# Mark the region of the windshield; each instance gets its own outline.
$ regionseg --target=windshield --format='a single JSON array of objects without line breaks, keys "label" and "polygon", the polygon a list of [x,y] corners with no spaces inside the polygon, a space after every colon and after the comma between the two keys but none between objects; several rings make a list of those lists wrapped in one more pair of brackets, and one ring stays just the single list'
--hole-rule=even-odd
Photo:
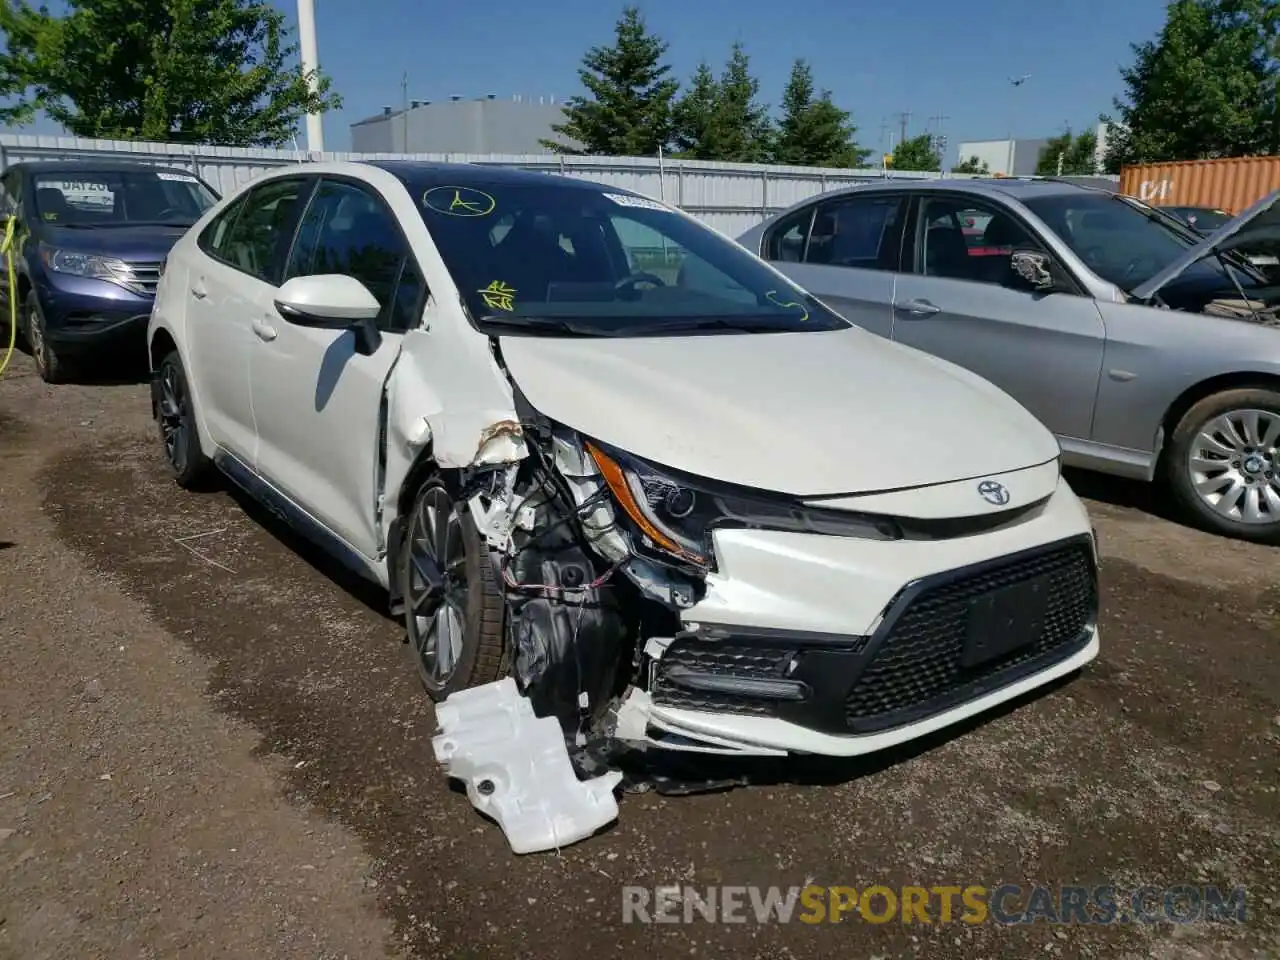
[{"label": "windshield", "polygon": [[64,174],[40,173],[34,177],[35,205],[38,218],[51,225],[79,227],[133,225],[153,223],[190,226],[218,199],[193,175],[166,171],[85,171],[77,169]]},{"label": "windshield", "polygon": [[690,331],[769,332],[842,329],[850,325],[734,243],[660,203],[640,197],[559,184],[551,180],[546,184],[481,183],[466,187],[438,186],[418,191],[419,206],[433,238],[478,325],[534,333],[610,336],[653,335]]},{"label": "windshield", "polygon": [[[1194,234],[1180,230],[1153,211],[1145,212],[1128,199],[1118,195],[1080,192],[1051,195],[1024,200],[1025,205],[1062,238],[1077,256],[1098,276],[1127,291],[1146,281],[1198,242]],[[1231,280],[1216,258],[1197,262],[1179,277],[1178,284],[1230,284]],[[1241,285],[1247,287],[1257,282],[1241,271],[1235,271]]]},{"label": "windshield", "polygon": [[1210,234],[1226,224],[1232,219],[1231,215],[1224,211],[1207,208],[1185,207],[1171,208],[1169,212],[1173,213],[1188,224],[1199,233]]}]

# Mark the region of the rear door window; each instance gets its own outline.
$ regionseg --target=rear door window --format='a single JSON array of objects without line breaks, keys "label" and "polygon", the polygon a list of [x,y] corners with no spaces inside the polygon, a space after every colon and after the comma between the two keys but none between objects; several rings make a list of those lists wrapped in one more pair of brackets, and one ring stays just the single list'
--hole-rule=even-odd
[{"label": "rear door window", "polygon": [[806,263],[887,271],[897,271],[906,198],[900,195],[876,193],[842,197],[819,205],[812,227],[805,257]]},{"label": "rear door window", "polygon": [[224,234],[214,233],[210,249],[218,259],[241,271],[273,285],[279,284],[301,200],[312,182],[309,178],[270,180],[251,190],[238,213],[229,223]]}]

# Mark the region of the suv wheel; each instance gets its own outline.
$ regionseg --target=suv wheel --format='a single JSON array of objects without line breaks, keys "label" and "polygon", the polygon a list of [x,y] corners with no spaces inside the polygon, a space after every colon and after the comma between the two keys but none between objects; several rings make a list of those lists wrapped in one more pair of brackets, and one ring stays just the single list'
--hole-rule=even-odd
[{"label": "suv wheel", "polygon": [[46,383],[56,384],[66,382],[69,372],[67,363],[47,341],[45,334],[45,322],[42,309],[36,291],[33,289],[28,292],[24,307],[25,318],[24,335],[40,376]]},{"label": "suv wheel", "polygon": [[1259,387],[1222,391],[1199,401],[1184,415],[1174,431],[1167,454],[1166,478],[1177,503],[1204,528],[1231,537],[1263,543],[1280,543],[1280,392]]},{"label": "suv wheel", "polygon": [[442,483],[433,477],[418,491],[406,522],[397,568],[405,609],[406,636],[409,651],[423,685],[433,700],[443,700],[451,693],[499,679],[503,665],[505,602],[488,549],[469,514],[456,506]]},{"label": "suv wheel", "polygon": [[185,489],[195,488],[210,472],[211,462],[202,450],[192,400],[179,353],[175,349],[164,357],[157,370],[160,388],[156,416],[166,460],[178,484]]}]

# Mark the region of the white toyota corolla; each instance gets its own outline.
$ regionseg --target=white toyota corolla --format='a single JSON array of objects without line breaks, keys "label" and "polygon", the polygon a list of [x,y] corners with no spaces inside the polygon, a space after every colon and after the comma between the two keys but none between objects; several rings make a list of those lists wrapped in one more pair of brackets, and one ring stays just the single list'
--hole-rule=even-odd
[{"label": "white toyota corolla", "polygon": [[853,327],[755,256],[681,211],[599,183],[485,166],[391,162],[300,165],[271,172],[222,200],[174,247],[163,270],[149,332],[154,407],[167,457],[180,485],[195,485],[212,464],[323,548],[387,589],[423,684],[439,705],[435,757],[501,825],[517,852],[579,840],[617,815],[613,762],[620,748],[754,756],[863,754],[926,735],[1076,670],[1098,654],[1096,551],[1087,514],[1062,477],[1053,435],[1007,395],[970,372]]}]

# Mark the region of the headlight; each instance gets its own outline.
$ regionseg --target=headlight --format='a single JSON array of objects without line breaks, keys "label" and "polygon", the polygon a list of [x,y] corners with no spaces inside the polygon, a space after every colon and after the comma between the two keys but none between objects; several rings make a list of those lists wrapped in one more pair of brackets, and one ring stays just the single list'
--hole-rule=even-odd
[{"label": "headlight", "polygon": [[42,262],[50,271],[77,276],[107,280],[126,284],[134,280],[132,267],[127,263],[116,258],[78,252],[45,246],[41,246],[40,251]]},{"label": "headlight", "polygon": [[903,533],[891,519],[813,507],[784,496],[740,491],[714,481],[679,476],[628,455],[591,441],[584,443],[619,506],[635,526],[640,538],[639,552],[659,554],[659,559],[674,559],[704,570],[714,567],[711,531],[716,528],[741,527],[887,540],[902,539]]}]

